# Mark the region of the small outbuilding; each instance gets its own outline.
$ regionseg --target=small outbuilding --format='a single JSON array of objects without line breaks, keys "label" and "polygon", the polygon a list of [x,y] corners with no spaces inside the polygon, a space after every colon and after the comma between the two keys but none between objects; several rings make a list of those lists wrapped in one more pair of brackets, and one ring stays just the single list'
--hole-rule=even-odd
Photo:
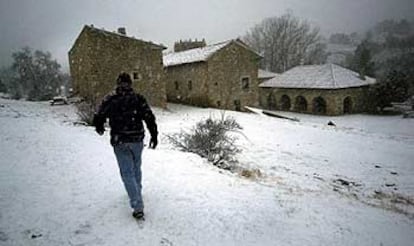
[{"label": "small outbuilding", "polygon": [[367,91],[369,86],[375,83],[375,79],[368,77],[363,78],[357,73],[350,70],[334,64],[325,64],[323,65],[317,65],[297,66],[260,84],[260,103],[261,107],[272,110],[293,111],[297,112],[327,115],[337,115],[362,112],[366,109],[365,100]]}]

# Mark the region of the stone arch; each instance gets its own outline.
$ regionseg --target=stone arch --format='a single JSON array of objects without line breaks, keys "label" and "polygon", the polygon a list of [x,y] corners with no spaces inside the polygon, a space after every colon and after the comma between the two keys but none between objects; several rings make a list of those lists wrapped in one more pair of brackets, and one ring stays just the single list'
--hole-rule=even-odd
[{"label": "stone arch", "polygon": [[313,113],[318,114],[326,114],[327,109],[327,105],[326,100],[322,97],[320,96],[313,99]]},{"label": "stone arch", "polygon": [[289,96],[287,95],[282,95],[281,99],[280,100],[280,109],[283,110],[287,111],[290,110],[291,106],[291,100]]},{"label": "stone arch", "polygon": [[353,102],[351,97],[350,96],[346,97],[343,101],[343,112],[344,114],[348,114],[353,112]]},{"label": "stone arch", "polygon": [[267,100],[267,105],[268,109],[272,110],[275,109],[276,109],[277,105],[276,98],[273,92],[272,92],[268,95]]},{"label": "stone arch", "polygon": [[302,96],[297,96],[295,100],[294,109],[295,111],[302,112],[306,112],[307,110],[307,106],[308,104],[306,99]]}]

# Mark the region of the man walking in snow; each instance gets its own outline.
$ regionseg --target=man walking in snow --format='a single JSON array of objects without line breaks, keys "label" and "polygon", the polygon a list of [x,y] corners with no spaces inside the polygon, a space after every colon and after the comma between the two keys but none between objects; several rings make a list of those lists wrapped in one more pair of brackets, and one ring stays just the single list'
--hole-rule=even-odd
[{"label": "man walking in snow", "polygon": [[105,96],[97,111],[94,116],[93,123],[99,136],[105,132],[104,124],[107,118],[109,118],[111,141],[119,167],[122,179],[130,200],[130,205],[133,210],[132,214],[135,218],[140,219],[144,217],[144,207],[141,190],[142,190],[141,156],[143,148],[144,129],[142,121],[144,121],[151,136],[149,147],[155,149],[158,143],[157,138],[158,132],[155,117],[145,99],[142,95],[135,93],[131,86],[132,81],[128,73],[121,73],[117,79],[117,85],[115,91]]}]

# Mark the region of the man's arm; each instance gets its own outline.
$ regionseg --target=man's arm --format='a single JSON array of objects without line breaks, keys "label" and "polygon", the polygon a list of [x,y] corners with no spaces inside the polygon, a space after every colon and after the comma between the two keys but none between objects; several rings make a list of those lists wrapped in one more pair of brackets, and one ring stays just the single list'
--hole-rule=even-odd
[{"label": "man's arm", "polygon": [[157,139],[158,133],[158,131],[155,117],[152,111],[145,98],[141,96],[139,96],[140,100],[140,112],[142,113],[142,117],[150,133],[151,137],[150,143],[150,147],[155,149],[158,143]]}]

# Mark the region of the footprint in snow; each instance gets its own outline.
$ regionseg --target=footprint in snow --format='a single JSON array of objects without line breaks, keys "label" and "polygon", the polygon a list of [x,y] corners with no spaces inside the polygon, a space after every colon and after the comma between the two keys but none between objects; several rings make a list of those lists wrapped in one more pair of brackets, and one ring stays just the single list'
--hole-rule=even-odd
[{"label": "footprint in snow", "polygon": [[171,242],[166,238],[162,238],[161,242],[160,240],[160,245],[167,246],[173,246],[173,243]]},{"label": "footprint in snow", "polygon": [[84,224],[79,225],[79,229],[75,230],[74,233],[78,235],[81,234],[90,234],[92,226],[88,223],[84,223]]}]

